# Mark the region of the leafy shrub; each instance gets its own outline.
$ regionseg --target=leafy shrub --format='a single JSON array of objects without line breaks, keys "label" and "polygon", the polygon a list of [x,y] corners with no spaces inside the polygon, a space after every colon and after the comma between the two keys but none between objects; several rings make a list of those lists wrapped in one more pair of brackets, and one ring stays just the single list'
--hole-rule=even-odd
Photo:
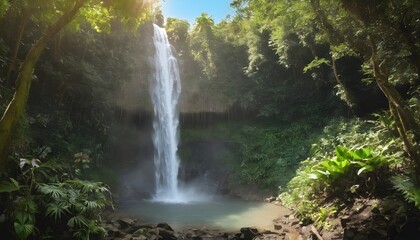
[{"label": "leafy shrub", "polygon": [[[14,234],[17,239],[26,239],[32,235],[50,234],[55,235],[60,234],[60,238],[65,238],[62,232],[69,232],[73,234],[73,238],[80,239],[88,239],[92,236],[97,235],[104,235],[105,231],[100,225],[100,215],[103,209],[113,205],[110,198],[111,194],[108,187],[102,183],[85,181],[73,177],[72,169],[53,161],[47,161],[43,163],[37,158],[20,158],[19,167],[22,173],[15,178],[11,178],[0,182],[0,194],[7,194],[8,204],[4,214],[6,224],[10,223],[13,227]],[[38,155],[39,159],[44,159],[48,153],[48,148],[44,148]]]},{"label": "leafy shrub", "polygon": [[[331,196],[344,197],[346,192],[355,193],[357,189],[372,192],[375,188],[379,177],[376,173],[381,172],[381,176],[388,170],[384,169],[391,164],[394,158],[386,158],[380,155],[374,153],[370,147],[361,148],[353,151],[343,146],[338,146],[335,150],[336,157],[330,158],[326,158],[314,166],[309,174],[309,178],[319,182],[318,185]],[[364,182],[364,187],[369,189],[358,188],[361,185],[355,185],[355,183],[361,183]]]},{"label": "leafy shrub", "polygon": [[350,200],[357,196],[363,195],[380,194],[378,184],[389,184],[388,180],[391,173],[390,169],[401,168],[404,154],[401,148],[401,141],[388,131],[393,129],[392,123],[386,122],[387,118],[381,114],[377,121],[368,121],[354,120],[350,121],[334,120],[324,129],[323,137],[319,139],[318,143],[313,144],[309,158],[302,162],[294,177],[289,183],[285,192],[279,196],[285,205],[294,209],[301,218],[314,220],[319,226],[328,227],[329,223],[320,209],[323,205],[326,212],[338,212],[342,203]]}]

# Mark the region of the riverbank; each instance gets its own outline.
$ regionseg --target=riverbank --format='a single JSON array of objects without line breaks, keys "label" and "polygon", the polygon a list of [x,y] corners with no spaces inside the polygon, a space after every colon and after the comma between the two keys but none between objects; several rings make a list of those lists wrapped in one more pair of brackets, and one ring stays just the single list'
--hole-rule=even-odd
[{"label": "riverbank", "polygon": [[216,240],[220,239],[243,240],[265,239],[280,240],[286,240],[303,239],[296,230],[288,225],[281,223],[273,224],[273,230],[263,228],[251,227],[243,227],[235,231],[229,231],[221,229],[213,229],[204,227],[198,228],[175,229],[166,223],[150,224],[145,224],[136,219],[124,218],[107,220],[104,226],[108,233],[106,240],[155,240],[159,239],[166,240],[176,240],[180,239],[187,240]]},{"label": "riverbank", "polygon": [[288,222],[292,215],[291,211],[275,202],[253,202],[234,199],[222,198],[207,202],[183,204],[174,204],[156,203],[144,201],[143,202],[119,204],[116,211],[106,214],[103,226],[108,232],[106,239],[128,240],[151,239],[192,239],[196,240],[203,239],[259,239],[255,237],[261,237],[261,239],[298,239],[300,226],[298,221]]},{"label": "riverbank", "polygon": [[[412,239],[417,239],[420,235],[420,220],[414,216],[409,216],[402,222],[395,222],[395,209],[389,208],[383,208],[378,199],[360,199],[352,205],[350,205],[338,215],[327,216],[331,224],[331,228],[327,229],[317,229],[313,223],[309,222],[302,222],[293,214],[291,210],[284,207],[274,198],[270,198],[266,200],[278,208],[278,217],[274,219],[266,215],[266,220],[271,223],[269,226],[260,222],[256,218],[252,224],[239,227],[235,229],[226,226],[217,228],[209,226],[181,227],[168,224],[163,222],[159,223],[148,223],[141,219],[129,218],[115,213],[111,213],[105,216],[104,227],[108,233],[106,240],[159,240],[220,240],[224,239],[233,240],[256,240],[260,239],[283,240],[337,240],[342,239],[351,240],[356,239],[361,240],[376,239],[380,240],[387,239],[403,240]],[[395,226],[400,226],[400,229],[396,229]]]}]

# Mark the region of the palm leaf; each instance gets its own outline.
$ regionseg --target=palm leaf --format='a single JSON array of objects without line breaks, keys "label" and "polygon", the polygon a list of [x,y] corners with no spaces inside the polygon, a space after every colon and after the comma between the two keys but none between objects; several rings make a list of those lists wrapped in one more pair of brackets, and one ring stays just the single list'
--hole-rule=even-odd
[{"label": "palm leaf", "polygon": [[72,228],[77,227],[84,228],[82,227],[87,227],[89,223],[89,220],[85,217],[82,215],[77,215],[69,219],[69,221],[67,223],[68,226]]},{"label": "palm leaf", "polygon": [[57,184],[38,184],[38,190],[42,193],[48,195],[50,195],[52,198],[57,199],[65,197],[67,195],[64,187],[63,184],[59,183],[55,183]]},{"label": "palm leaf", "polygon": [[55,220],[56,221],[61,219],[62,215],[66,213],[70,213],[69,208],[70,210],[70,206],[64,203],[49,203],[47,206],[47,210],[46,215],[49,216],[53,216]]}]

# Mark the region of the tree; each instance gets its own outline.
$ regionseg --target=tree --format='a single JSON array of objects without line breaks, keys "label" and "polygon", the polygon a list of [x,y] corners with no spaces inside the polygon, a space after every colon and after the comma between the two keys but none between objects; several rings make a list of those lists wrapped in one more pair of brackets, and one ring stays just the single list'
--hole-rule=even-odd
[{"label": "tree", "polygon": [[215,77],[216,72],[215,59],[217,58],[215,49],[216,41],[214,34],[214,20],[204,12],[202,15],[196,19],[196,22],[191,33],[191,50],[196,61],[200,63],[206,76],[209,78]]},{"label": "tree", "polygon": [[[364,42],[370,50],[363,53],[365,61],[369,61],[372,68],[375,81],[388,100],[390,110],[396,122],[396,127],[403,142],[407,153],[414,164],[416,182],[420,185],[420,150],[418,144],[420,140],[420,123],[416,120],[414,111],[410,108],[405,100],[390,81],[392,73],[398,71],[404,72],[404,69],[392,69],[392,65],[387,64],[397,64],[397,66],[404,66],[398,63],[406,60],[393,57],[388,60],[388,55],[394,52],[401,53],[404,47],[399,47],[395,52],[385,46],[394,45],[395,38],[389,38],[393,35],[398,35],[399,31],[392,27],[392,18],[385,14],[390,14],[390,9],[394,8],[392,0],[382,2],[379,4],[365,4],[358,0],[346,1],[342,0],[341,2],[344,9],[350,13],[353,18],[361,23],[361,26],[367,29]],[[403,35],[407,44],[412,57],[410,63],[417,68],[418,60],[418,49],[411,43],[416,37],[414,32],[408,30]],[[418,12],[419,7],[408,3],[412,1],[405,2]],[[415,24],[415,20],[413,23],[408,23],[406,27],[402,27],[402,29],[410,28],[411,24]],[[400,24],[404,24],[404,19],[400,19]],[[390,16],[398,18],[399,16],[393,14]],[[402,82],[405,79],[397,79]],[[417,23],[420,18],[417,16]]]},{"label": "tree", "polygon": [[173,46],[174,46],[180,56],[181,55],[188,54],[189,34],[189,29],[190,25],[187,21],[174,18],[167,18],[165,27],[168,35],[169,40]]},{"label": "tree", "polygon": [[130,19],[136,19],[135,23],[144,16],[145,9],[149,7],[148,1],[139,1],[133,0],[115,1],[111,3],[104,3],[100,1],[79,0],[75,0],[70,2],[66,1],[58,1],[55,3],[65,9],[60,17],[46,29],[42,35],[31,48],[27,54],[20,68],[16,82],[16,87],[15,92],[4,113],[0,121],[0,172],[4,172],[8,158],[8,151],[13,133],[26,106],[31,84],[34,68],[38,60],[48,43],[57,33],[71,22],[75,17],[77,13],[82,12],[88,22],[98,30],[100,25],[105,23],[111,18],[109,13],[121,14],[129,23]]},{"label": "tree", "polygon": [[[420,48],[418,44],[419,18],[420,6],[417,1],[410,0],[404,1],[396,1],[392,0],[367,2],[359,0],[342,1],[326,0],[294,1],[242,0],[238,0],[233,2],[242,14],[249,17],[266,28],[271,30],[271,40],[279,55],[281,61],[289,62],[287,53],[288,41],[290,33],[294,34],[302,45],[312,50],[314,59],[305,69],[321,64],[330,62],[335,77],[350,105],[355,101],[355,97],[350,90],[349,84],[342,80],[337,68],[336,61],[341,58],[351,56],[361,59],[362,67],[365,77],[374,82],[388,100],[390,110],[395,120],[400,137],[403,141],[407,153],[415,167],[417,176],[420,176],[420,151],[417,146],[420,139],[420,123],[416,119],[414,110],[407,105],[407,101],[397,89],[396,85],[407,85],[411,86],[411,93],[405,91],[403,95],[415,97],[412,93],[418,91]],[[325,61],[316,62],[318,53],[312,49],[315,44],[327,44],[330,52]],[[254,14],[246,14],[250,12]]]}]

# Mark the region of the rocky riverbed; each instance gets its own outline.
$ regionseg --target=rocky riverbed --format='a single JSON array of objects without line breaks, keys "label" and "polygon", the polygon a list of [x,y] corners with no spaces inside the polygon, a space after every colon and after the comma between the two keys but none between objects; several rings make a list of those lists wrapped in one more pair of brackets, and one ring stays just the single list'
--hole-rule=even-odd
[{"label": "rocky riverbed", "polygon": [[[276,219],[272,220],[272,226],[268,228],[259,226],[257,221],[255,226],[244,226],[236,230],[219,229],[204,227],[175,229],[167,223],[162,223],[152,224],[143,222],[140,220],[118,216],[111,214],[107,217],[104,226],[108,233],[107,240],[207,240],[260,240],[264,239],[269,240],[336,240],[340,239],[353,240],[370,240],[374,239],[381,240],[388,239],[403,240],[420,239],[420,220],[416,210],[409,210],[403,215],[407,217],[403,219],[398,218],[398,212],[402,209],[385,208],[380,204],[380,200],[374,199],[358,199],[354,204],[349,206],[338,215],[330,216],[331,228],[327,230],[325,229],[317,229],[313,223],[300,221],[291,211],[286,208],[282,210],[281,216]],[[277,205],[281,204],[273,199],[266,199]]]},{"label": "rocky riverbed", "polygon": [[277,230],[260,229],[253,227],[244,227],[235,232],[229,232],[222,230],[202,228],[198,229],[192,228],[179,231],[174,230],[172,227],[165,223],[151,224],[143,224],[137,220],[125,218],[122,219],[108,220],[104,226],[108,233],[108,236],[104,239],[123,240],[176,240],[180,239],[191,240],[216,240],[220,239],[243,240],[266,239],[278,240],[295,239],[303,239],[299,237],[299,233],[295,230],[277,226]]},{"label": "rocky riverbed", "polygon": [[[214,240],[221,239],[244,240],[270,239],[273,240],[282,240],[307,239],[299,233],[301,229],[299,222],[288,209],[280,206],[282,215],[277,219],[271,220],[273,225],[260,224],[257,219],[254,226],[245,226],[236,230],[205,227],[189,228],[184,228],[178,229],[173,227],[166,223],[158,223],[154,224],[146,223],[140,220],[132,218],[122,217],[115,214],[110,214],[104,224],[104,226],[109,235],[104,239],[123,240],[176,240],[180,239],[203,240],[211,239]],[[275,201],[271,204],[278,204]]]}]

